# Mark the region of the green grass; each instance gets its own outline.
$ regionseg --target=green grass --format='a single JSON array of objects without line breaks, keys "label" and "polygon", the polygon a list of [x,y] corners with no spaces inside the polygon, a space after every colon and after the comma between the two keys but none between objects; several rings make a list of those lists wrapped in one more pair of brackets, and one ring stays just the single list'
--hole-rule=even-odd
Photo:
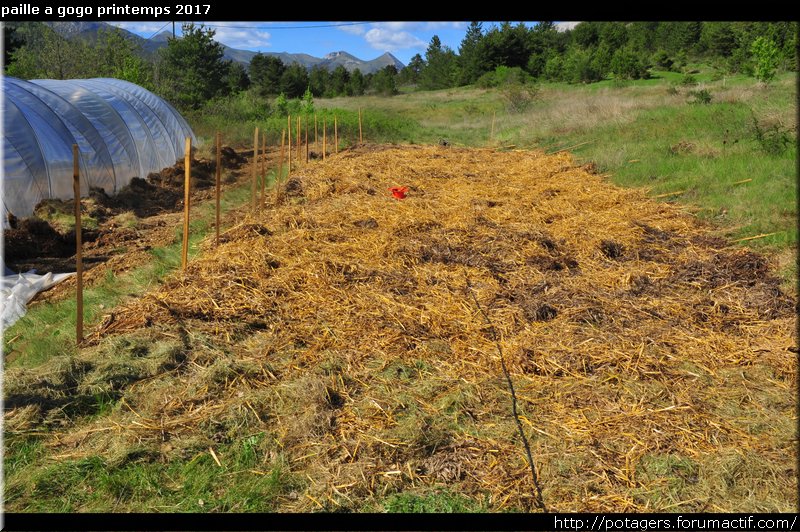
[{"label": "green grass", "polygon": [[218,465],[207,449],[187,460],[177,459],[164,463],[149,453],[132,454],[129,462],[113,465],[100,456],[54,462],[46,459],[41,445],[34,439],[8,438],[6,445],[6,509],[19,512],[95,512],[100,511],[123,512],[132,511],[177,512],[274,512],[280,498],[303,486],[302,482],[291,474],[284,459],[268,460],[247,441],[237,442],[214,450],[222,465]]}]

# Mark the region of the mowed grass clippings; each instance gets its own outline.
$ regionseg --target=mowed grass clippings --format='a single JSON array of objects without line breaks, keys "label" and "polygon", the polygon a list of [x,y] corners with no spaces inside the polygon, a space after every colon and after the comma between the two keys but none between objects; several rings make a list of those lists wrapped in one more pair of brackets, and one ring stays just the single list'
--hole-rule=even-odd
[{"label": "mowed grass clippings", "polygon": [[[114,468],[141,461],[176,463],[201,459],[242,481],[278,471],[291,482],[272,488],[270,503],[276,511],[329,511],[379,509],[442,489],[487,511],[535,511],[534,492],[492,333],[468,291],[467,280],[500,337],[548,509],[561,511],[791,511],[797,505],[795,300],[782,292],[766,258],[746,249],[733,248],[674,205],[651,201],[640,191],[617,188],[587,167],[576,166],[569,154],[444,147],[365,146],[295,169],[281,185],[278,203],[226,232],[218,249],[208,240],[205,252],[161,286],[109,315],[77,358],[6,374],[7,434],[24,434],[43,424],[52,428],[44,441],[50,461],[81,460],[101,456]],[[393,199],[389,187],[408,186],[407,199]],[[81,411],[64,398],[75,393],[89,406]],[[195,511],[229,507],[230,503],[183,507]],[[25,508],[24,494],[8,503]],[[129,508],[142,498],[133,492]]]}]

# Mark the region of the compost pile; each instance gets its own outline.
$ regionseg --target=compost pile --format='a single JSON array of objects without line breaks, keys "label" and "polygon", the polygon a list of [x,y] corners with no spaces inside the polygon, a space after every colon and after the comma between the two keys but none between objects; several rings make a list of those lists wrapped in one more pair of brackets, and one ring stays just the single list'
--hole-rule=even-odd
[{"label": "compost pile", "polygon": [[[706,458],[748,450],[765,462],[780,461],[793,468],[795,447],[745,430],[723,407],[726,397],[714,389],[750,366],[767,372],[791,417],[796,374],[794,299],[783,293],[764,256],[731,247],[674,205],[650,201],[641,191],[621,189],[574,162],[569,154],[434,147],[364,147],[294,169],[268,207],[223,234],[219,247],[207,240],[202,253],[158,288],[107,315],[91,340],[96,344],[68,368],[79,393],[112,392],[121,402],[113,414],[60,438],[65,458],[100,454],[114,460],[188,458],[260,433],[263,465],[280,456],[305,484],[281,500],[280,511],[358,509],[357,500],[413,488],[444,486],[487,501],[488,509],[536,510],[530,472],[514,421],[494,333],[516,388],[520,411],[549,509],[560,511],[653,511],[648,494],[667,487],[667,477],[696,483],[715,462]],[[650,466],[654,456],[679,456],[701,466],[661,471]],[[725,499],[711,491],[707,499],[684,503],[682,510],[725,510]],[[408,186],[406,198],[397,200],[388,189]],[[49,419],[46,408],[25,415]],[[787,500],[795,497],[791,483],[785,486]],[[234,467],[218,452],[221,467]]]},{"label": "compost pile", "polygon": [[[135,177],[113,195],[109,195],[101,188],[91,188],[87,197],[81,199],[83,217],[84,268],[91,270],[98,264],[105,264],[111,268],[102,268],[90,272],[86,280],[91,284],[108,270],[121,271],[149,260],[148,250],[155,245],[161,245],[174,239],[173,227],[181,222],[172,220],[170,214],[183,209],[185,161],[181,160],[174,165],[149,174],[146,179]],[[74,200],[46,199],[37,204],[32,217],[21,219],[9,215],[9,228],[4,230],[4,263],[16,271],[62,272],[75,270]],[[214,162],[206,159],[193,161],[191,185],[194,201],[210,198],[215,182]],[[225,183],[234,182],[246,158],[226,145],[221,151],[221,167],[226,170]]]}]

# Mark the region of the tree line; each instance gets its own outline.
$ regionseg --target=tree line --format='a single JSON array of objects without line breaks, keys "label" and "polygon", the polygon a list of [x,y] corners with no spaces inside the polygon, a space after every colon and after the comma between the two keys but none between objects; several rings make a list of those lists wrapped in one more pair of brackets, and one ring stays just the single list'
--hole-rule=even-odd
[{"label": "tree line", "polygon": [[248,90],[260,97],[283,95],[283,98],[353,96],[369,93],[393,95],[404,85],[427,91],[473,84],[490,87],[510,82],[521,83],[540,80],[587,84],[605,79],[638,79],[648,77],[652,69],[681,71],[692,63],[703,61],[722,73],[747,73],[765,80],[777,69],[797,71],[797,22],[582,22],[567,31],[559,31],[553,22],[540,22],[534,26],[504,22],[485,29],[482,22],[471,22],[457,51],[442,44],[438,36],[433,36],[425,52],[414,56],[399,72],[393,65],[368,75],[339,66],[331,71],[319,66],[309,70],[296,63],[285,65],[278,57],[256,53],[248,67],[223,58],[224,48],[213,39],[215,32],[209,28],[184,23],[183,37],[172,39],[152,57],[146,57],[136,44],[116,29],[100,31],[95,43],[62,37],[42,23],[9,23],[5,32],[6,74],[23,78],[52,78],[59,79],[106,76],[129,80],[162,95],[182,109],[199,108],[209,101]]}]

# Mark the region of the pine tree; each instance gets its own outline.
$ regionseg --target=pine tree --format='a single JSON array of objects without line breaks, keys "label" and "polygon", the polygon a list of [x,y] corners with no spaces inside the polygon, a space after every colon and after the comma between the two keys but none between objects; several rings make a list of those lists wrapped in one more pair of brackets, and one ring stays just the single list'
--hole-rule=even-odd
[{"label": "pine tree", "polygon": [[222,45],[214,40],[215,31],[209,28],[197,27],[192,23],[185,23],[182,28],[183,36],[176,38],[169,38],[167,46],[160,50],[159,85],[163,94],[183,108],[198,108],[208,100],[226,93],[225,77],[228,71],[230,62],[223,60],[224,51]]},{"label": "pine tree", "polygon": [[475,82],[483,73],[483,62],[480,48],[483,37],[482,22],[471,22],[463,39],[459,48],[459,64],[460,68],[459,77],[459,84],[463,85]]}]

